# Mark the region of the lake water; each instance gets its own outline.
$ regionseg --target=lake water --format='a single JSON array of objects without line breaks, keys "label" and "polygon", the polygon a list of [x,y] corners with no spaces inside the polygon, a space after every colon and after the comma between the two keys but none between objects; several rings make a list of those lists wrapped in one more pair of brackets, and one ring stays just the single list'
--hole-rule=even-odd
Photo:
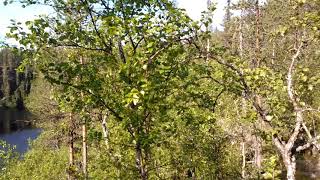
[{"label": "lake water", "polygon": [[25,153],[28,149],[29,140],[33,140],[34,139],[39,135],[41,131],[40,129],[36,129],[32,127],[30,122],[31,118],[32,117],[30,113],[26,111],[21,111],[14,109],[10,109],[0,108],[0,139],[3,140],[12,145],[16,145],[16,151],[20,153]]}]

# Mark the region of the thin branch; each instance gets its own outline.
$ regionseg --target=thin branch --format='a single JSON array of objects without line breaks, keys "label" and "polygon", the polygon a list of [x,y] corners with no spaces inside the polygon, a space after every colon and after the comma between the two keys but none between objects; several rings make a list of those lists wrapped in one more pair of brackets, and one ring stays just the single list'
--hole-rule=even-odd
[{"label": "thin branch", "polygon": [[306,133],[309,139],[312,139],[312,136],[310,132],[304,122],[303,121],[302,126]]},{"label": "thin branch", "polygon": [[297,147],[295,151],[298,152],[300,152],[304,150],[309,149],[312,145],[312,143],[306,143],[305,145]]},{"label": "thin branch", "polygon": [[225,91],[227,89],[223,88],[220,93],[219,93],[215,99],[212,110],[213,114],[215,111],[215,109],[217,105],[218,101],[220,97]]},{"label": "thin branch", "polygon": [[311,140],[312,144],[314,144],[317,149],[320,150],[319,144],[316,143],[316,141],[313,141],[313,138],[309,130],[305,124],[306,123],[302,123],[302,126],[306,133],[309,139],[310,142]]},{"label": "thin branch", "polygon": [[82,3],[86,5],[87,5],[87,10],[89,14],[91,21],[93,25],[93,27],[97,35],[100,39],[104,45],[106,50],[109,50],[109,52],[111,51],[111,47],[108,46],[105,40],[102,36],[98,29],[98,27],[95,20],[94,21],[94,17],[92,13],[92,8],[91,10],[90,5],[87,0],[81,0]]},{"label": "thin branch", "polygon": [[282,154],[284,150],[284,145],[279,139],[276,135],[273,135],[272,140],[275,145],[281,152]]},{"label": "thin branch", "polygon": [[206,76],[198,78],[198,80],[205,79],[210,79],[216,83],[222,86],[224,86],[226,85],[221,82],[208,75],[209,76]]},{"label": "thin branch", "polygon": [[102,115],[101,120],[102,118],[101,126],[102,124],[103,135],[105,142],[105,143],[108,148],[109,142],[109,131],[107,125],[108,112],[106,112],[104,116],[101,111],[101,117]]},{"label": "thin branch", "polygon": [[137,49],[139,45],[142,41],[144,39],[144,35],[140,40],[137,40],[139,41],[135,44],[131,36],[129,38],[132,46],[133,48],[133,55],[136,54]]},{"label": "thin branch", "polygon": [[287,90],[289,98],[295,109],[295,110],[299,109],[298,105],[296,101],[296,99],[294,95],[294,91],[293,87],[294,87],[292,74],[295,67],[295,63],[301,52],[301,50],[303,46],[303,42],[301,42],[296,52],[292,57],[291,59],[291,63],[288,70],[287,79]]},{"label": "thin branch", "polygon": [[310,139],[312,140],[308,140],[310,141],[304,145],[300,146],[296,148],[296,152],[299,152],[307,149],[311,147],[311,146],[316,144],[317,140],[319,140],[320,138],[320,136],[315,136],[317,137]]},{"label": "thin branch", "polygon": [[154,54],[150,56],[148,60],[148,65],[150,65],[155,58],[164,50],[170,46],[172,44],[168,44],[166,45],[160,49],[158,50],[154,53],[152,53]]},{"label": "thin branch", "polygon": [[123,48],[122,43],[120,38],[118,41],[118,46],[120,59],[122,59],[123,63],[126,63],[126,59]]},{"label": "thin branch", "polygon": [[296,112],[296,122],[294,130],[289,139],[285,147],[288,150],[292,149],[293,146],[295,141],[296,141],[298,135],[300,131],[301,125],[303,121],[303,116],[301,111],[297,111],[299,112]]},{"label": "thin branch", "polygon": [[129,39],[131,44],[133,48],[134,53],[132,54],[136,54],[136,47],[135,49],[136,46],[134,41],[132,37],[132,36],[129,35]]},{"label": "thin branch", "polygon": [[291,59],[291,63],[288,70],[287,79],[287,91],[289,99],[291,102],[294,108],[294,110],[296,114],[296,122],[295,126],[294,131],[291,135],[286,145],[286,149],[289,150],[293,147],[295,140],[296,140],[300,130],[301,126],[301,125],[303,122],[303,114],[300,107],[299,107],[296,99],[294,94],[294,90],[293,73],[295,67],[295,63],[301,52],[301,50],[303,46],[303,42],[301,42],[295,53],[292,57]]},{"label": "thin branch", "polygon": [[109,11],[108,12],[112,9],[109,7],[109,2],[111,1],[108,0],[106,4],[105,0],[101,0],[101,2],[105,9]]},{"label": "thin branch", "polygon": [[63,47],[76,48],[81,48],[86,50],[97,51],[101,51],[106,53],[110,55],[111,55],[109,50],[108,52],[106,49],[99,48],[87,47],[74,43],[76,44],[58,44],[53,47],[59,48],[60,47],[65,48]]},{"label": "thin branch", "polygon": [[65,85],[76,89],[82,91],[84,91],[89,94],[98,99],[100,103],[108,109],[118,120],[122,121],[124,119],[119,115],[121,114],[119,114],[112,108],[99,96],[95,94],[88,89],[86,89],[82,86],[72,84],[69,82],[64,82],[49,76],[50,75],[47,75],[47,79],[50,81],[55,82],[53,83]]},{"label": "thin branch", "polygon": [[300,110],[303,112],[308,111],[320,112],[320,109],[308,108],[304,108]]}]

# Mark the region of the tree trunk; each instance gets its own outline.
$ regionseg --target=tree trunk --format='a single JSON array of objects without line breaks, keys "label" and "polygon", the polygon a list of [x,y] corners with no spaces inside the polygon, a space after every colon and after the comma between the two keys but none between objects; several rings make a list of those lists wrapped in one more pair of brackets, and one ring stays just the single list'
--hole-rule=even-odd
[{"label": "tree trunk", "polygon": [[241,174],[243,179],[245,179],[245,174],[246,160],[246,153],[245,148],[245,144],[244,140],[241,144],[242,158],[242,169]]},{"label": "tree trunk", "polygon": [[87,131],[87,127],[85,122],[82,126],[82,143],[83,147],[82,151],[83,165],[83,170],[84,178],[87,179],[87,136],[86,138]]},{"label": "tree trunk", "polygon": [[147,180],[148,178],[148,177],[145,167],[143,163],[143,158],[142,151],[141,147],[140,142],[137,142],[136,147],[136,164],[140,174],[141,179],[143,180]]},{"label": "tree trunk", "polygon": [[254,146],[255,150],[255,164],[257,168],[259,171],[260,172],[262,164],[262,147],[261,147],[262,145],[261,138],[257,136],[255,136]]},{"label": "tree trunk", "polygon": [[[206,62],[210,61],[209,60],[210,46],[210,38],[207,38],[207,42],[206,47],[207,45],[206,49],[207,53],[206,51]],[[211,0],[208,0],[207,3],[207,8],[209,11],[209,9],[211,5]],[[207,30],[208,33],[211,29],[210,28],[211,25],[209,24],[206,30]]]},{"label": "tree trunk", "polygon": [[[84,179],[87,179],[87,128],[86,119],[85,121],[82,125],[82,167],[83,171]],[[82,56],[80,56],[80,64],[84,65],[84,61]],[[83,92],[81,92],[81,97],[83,100]],[[82,81],[82,77],[80,75],[80,81]]]},{"label": "tree trunk", "polygon": [[101,122],[103,133],[103,137],[105,141],[106,146],[108,147],[109,145],[109,140],[108,142],[109,138],[109,133],[107,125],[107,120],[108,116],[107,112],[105,115],[101,114],[102,118],[101,116],[102,122]]},{"label": "tree trunk", "polygon": [[73,176],[73,169],[72,171],[74,164],[74,136],[73,138],[74,132],[74,127],[73,116],[71,112],[69,115],[70,120],[69,124],[70,122],[69,129],[69,165],[68,176],[68,180],[70,180],[74,179]]},{"label": "tree trunk", "polygon": [[227,0],[226,8],[225,19],[225,29],[224,31],[226,34],[224,38],[225,44],[225,46],[231,48],[232,46],[232,36],[230,35],[231,31],[230,29],[231,29],[230,25],[231,21],[231,0]]},{"label": "tree trunk", "polygon": [[296,166],[295,168],[296,165],[295,162],[291,162],[293,163],[291,164],[287,167],[287,179],[290,180],[294,180],[295,178],[295,174],[296,168],[295,170]]},{"label": "tree trunk", "polygon": [[300,123],[297,123],[294,131],[287,143],[285,144],[282,142],[281,142],[279,138],[275,137],[274,136],[272,140],[275,146],[276,146],[282,157],[282,160],[286,168],[287,174],[287,180],[295,180],[296,165],[296,161],[295,156],[292,152],[293,145],[296,139],[299,132],[300,127]]},{"label": "tree trunk", "polygon": [[239,30],[239,54],[242,59],[243,57],[243,28],[242,11],[241,13],[240,19]]},{"label": "tree trunk", "polygon": [[256,67],[259,67],[260,63],[260,56],[261,52],[260,41],[260,15],[261,17],[260,11],[259,0],[256,0],[255,8],[256,14],[256,19],[255,17],[256,23],[255,21],[256,25],[256,41],[255,56],[256,56],[254,62],[253,61],[253,65],[256,69]]},{"label": "tree trunk", "polygon": [[276,46],[275,41],[274,39],[272,46],[272,53],[271,64],[274,65],[275,63],[275,50]]},{"label": "tree trunk", "polygon": [[285,165],[287,173],[287,180],[295,180],[296,164],[295,157],[288,152],[282,155],[283,161]]}]

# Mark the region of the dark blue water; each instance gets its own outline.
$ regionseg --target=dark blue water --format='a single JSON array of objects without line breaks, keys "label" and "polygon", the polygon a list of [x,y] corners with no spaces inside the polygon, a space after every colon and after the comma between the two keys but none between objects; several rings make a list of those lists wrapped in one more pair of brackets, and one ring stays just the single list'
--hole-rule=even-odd
[{"label": "dark blue water", "polygon": [[17,146],[16,147],[16,151],[22,154],[23,154],[28,150],[29,144],[29,140],[33,140],[39,135],[41,131],[40,129],[36,129],[31,126],[32,119],[32,115],[29,112],[25,111],[21,111],[14,109],[10,109],[0,108],[0,140],[4,140],[5,141],[9,144]]},{"label": "dark blue water", "polygon": [[29,145],[29,141],[32,140],[36,139],[39,135],[41,131],[40,129],[26,129],[22,130],[14,132],[7,134],[0,134],[0,139],[5,141],[9,144],[17,146],[15,150],[21,154],[23,154],[26,152],[27,152]]}]

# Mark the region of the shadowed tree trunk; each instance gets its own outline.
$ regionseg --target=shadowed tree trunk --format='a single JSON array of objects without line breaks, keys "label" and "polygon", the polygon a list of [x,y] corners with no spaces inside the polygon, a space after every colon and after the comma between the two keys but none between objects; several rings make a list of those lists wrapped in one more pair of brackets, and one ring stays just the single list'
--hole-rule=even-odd
[{"label": "shadowed tree trunk", "polygon": [[143,161],[143,156],[140,142],[137,142],[135,149],[136,151],[136,164],[140,174],[140,176],[142,180],[146,180],[148,179],[148,175],[146,170],[145,165]]},{"label": "shadowed tree trunk", "polygon": [[68,142],[69,144],[69,165],[68,176],[68,180],[73,180],[74,178],[74,170],[73,172],[74,166],[74,129],[75,127],[73,119],[73,115],[71,112],[69,115],[69,136],[68,134],[69,138]]},{"label": "shadowed tree trunk", "polygon": [[[83,171],[84,179],[87,179],[88,175],[87,168],[87,124],[86,119],[85,119],[82,125],[82,167]],[[84,61],[83,57],[80,57],[80,64],[83,65],[84,65]],[[83,92],[81,92],[81,97],[83,100]],[[80,81],[82,81],[82,77],[80,75]]]}]

